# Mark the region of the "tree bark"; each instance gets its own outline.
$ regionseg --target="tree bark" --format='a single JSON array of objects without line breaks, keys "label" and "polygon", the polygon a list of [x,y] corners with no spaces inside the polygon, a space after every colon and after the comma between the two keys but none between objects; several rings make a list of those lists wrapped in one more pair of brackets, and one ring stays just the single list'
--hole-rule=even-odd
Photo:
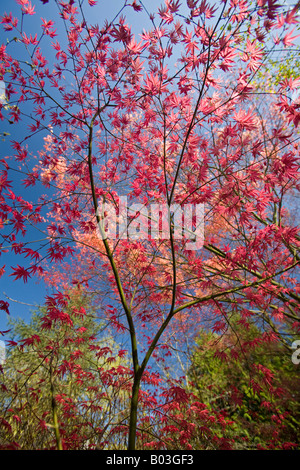
[{"label": "tree bark", "polygon": [[141,377],[140,370],[135,374],[132,389],[130,412],[129,434],[128,439],[128,450],[136,450],[136,440],[137,422],[138,400],[140,385]]}]

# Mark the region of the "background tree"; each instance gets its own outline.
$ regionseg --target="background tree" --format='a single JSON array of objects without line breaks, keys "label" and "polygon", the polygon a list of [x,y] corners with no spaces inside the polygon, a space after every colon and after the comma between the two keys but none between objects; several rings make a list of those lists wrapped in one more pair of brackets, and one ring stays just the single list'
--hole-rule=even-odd
[{"label": "background tree", "polygon": [[125,350],[121,352],[106,328],[95,320],[95,312],[91,305],[91,299],[76,289],[70,294],[68,302],[65,297],[48,298],[47,306],[34,313],[29,324],[17,319],[11,322],[11,339],[5,362],[2,369],[1,420],[1,449],[11,448],[27,450],[56,449],[104,449],[109,444],[110,448],[124,448],[124,442],[119,440],[116,430],[123,426],[128,418],[130,371],[127,363]]},{"label": "background tree", "polygon": [[[291,360],[290,355],[281,343],[275,342],[267,343],[261,340],[257,343],[260,333],[254,325],[246,331],[237,322],[233,330],[229,330],[223,335],[202,331],[193,354],[189,371],[190,385],[196,396],[208,406],[223,412],[225,416],[234,422],[232,433],[236,448],[247,449],[259,448],[264,449],[284,449],[299,448],[299,369]],[[233,347],[241,350],[243,359],[229,353]]]}]

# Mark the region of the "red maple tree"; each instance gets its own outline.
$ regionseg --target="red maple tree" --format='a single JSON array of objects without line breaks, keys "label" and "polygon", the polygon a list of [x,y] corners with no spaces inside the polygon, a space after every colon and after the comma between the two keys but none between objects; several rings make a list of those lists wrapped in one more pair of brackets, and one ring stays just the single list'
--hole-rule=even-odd
[{"label": "red maple tree", "polygon": [[[32,30],[28,19],[35,14],[35,6],[28,0],[17,0],[21,10],[16,18],[12,13],[2,15],[1,24],[11,39],[0,47],[0,75],[6,86],[6,101],[1,104],[0,117],[9,121],[17,131],[11,145],[11,155],[1,158],[0,201],[3,248],[9,247],[16,255],[30,260],[30,265],[17,264],[9,274],[25,282],[37,274],[63,292],[70,285],[83,284],[86,289],[97,293],[102,317],[131,340],[132,382],[130,417],[128,428],[128,450],[136,447],[139,400],[144,400],[141,388],[151,357],[169,352],[172,338],[180,339],[183,333],[193,336],[201,328],[210,328],[220,334],[230,327],[234,316],[245,329],[252,322],[258,325],[261,335],[256,341],[283,341],[291,351],[290,339],[299,333],[299,288],[297,284],[299,237],[292,209],[295,193],[298,189],[299,103],[292,98],[300,80],[286,79],[272,83],[272,91],[261,91],[257,84],[260,72],[273,54],[285,55],[294,44],[297,7],[289,9],[272,1],[222,1],[214,5],[206,1],[167,1],[152,15],[141,1],[125,2],[112,21],[95,24],[88,19],[91,7],[98,8],[96,1],[80,2],[55,0],[58,13],[57,23],[44,17]],[[137,36],[127,22],[125,12],[147,19],[147,29]],[[44,327],[51,328],[53,322],[69,321],[63,310],[49,307]],[[186,394],[173,386],[166,395],[175,403],[185,404]],[[24,189],[16,188],[12,174],[15,170],[22,174]],[[182,445],[187,445],[191,430],[189,424],[183,425]],[[121,204],[125,197],[129,205],[124,223]],[[152,228],[159,210],[166,210],[159,224],[155,221],[156,233]],[[1,300],[0,308],[7,312],[8,304]],[[34,229],[44,238],[31,238]],[[201,416],[202,404],[193,407]],[[36,199],[26,196],[26,187]],[[174,431],[166,425],[165,432]]]}]

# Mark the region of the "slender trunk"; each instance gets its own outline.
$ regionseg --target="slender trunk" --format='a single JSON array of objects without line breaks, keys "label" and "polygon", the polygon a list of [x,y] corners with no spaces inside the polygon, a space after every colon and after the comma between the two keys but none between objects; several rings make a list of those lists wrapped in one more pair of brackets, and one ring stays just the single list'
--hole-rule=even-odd
[{"label": "slender trunk", "polygon": [[136,450],[136,437],[137,423],[138,401],[139,390],[140,388],[141,375],[139,372],[135,374],[132,389],[130,412],[129,434],[128,439],[128,450]]},{"label": "slender trunk", "polygon": [[58,450],[63,450],[63,448],[60,434],[58,418],[57,407],[56,401],[54,397],[52,399],[53,423],[53,425],[56,439],[57,449]]},{"label": "slender trunk", "polygon": [[50,362],[50,383],[51,399],[52,413],[53,421],[53,425],[56,441],[57,446],[57,450],[63,450],[63,447],[59,428],[58,413],[57,404],[55,398],[54,381],[52,363],[53,358],[53,354],[52,354]]}]

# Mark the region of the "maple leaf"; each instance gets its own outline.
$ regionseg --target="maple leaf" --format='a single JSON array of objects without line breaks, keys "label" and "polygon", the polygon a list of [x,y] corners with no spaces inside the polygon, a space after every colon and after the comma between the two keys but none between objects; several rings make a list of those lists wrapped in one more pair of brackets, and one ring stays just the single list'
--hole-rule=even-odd
[{"label": "maple leaf", "polygon": [[[44,421],[43,419],[39,421],[39,427],[42,429],[40,430],[46,431],[48,430],[48,426],[45,420]],[[49,1],[47,0],[40,0],[46,3]]]},{"label": "maple leaf", "polygon": [[1,310],[5,311],[8,315],[10,314],[9,309],[9,303],[4,301],[0,300],[0,310]]},{"label": "maple leaf", "polygon": [[141,53],[141,50],[142,52],[144,45],[143,47],[142,40],[138,45],[137,42],[135,40],[131,40],[128,44],[127,46],[130,51],[135,54]]},{"label": "maple leaf", "polygon": [[43,23],[41,27],[42,27],[46,35],[48,35],[52,38],[56,36],[56,30],[52,31],[51,32],[51,28],[54,26],[54,22],[51,20],[48,21],[42,18],[42,23]]},{"label": "maple leaf", "polygon": [[18,21],[18,19],[17,18],[13,18],[11,12],[9,15],[5,13],[0,22],[5,25],[4,26],[5,31],[9,31],[13,30],[13,28],[17,27]]},{"label": "maple leaf", "polygon": [[295,30],[295,28],[287,34],[282,40],[283,43],[285,47],[292,46],[294,45],[294,40],[300,36],[300,35],[292,36],[292,34]]},{"label": "maple leaf", "polygon": [[283,26],[285,22],[285,19],[282,13],[281,15],[277,15],[277,19],[276,28],[278,28],[278,29],[282,27]]},{"label": "maple leaf", "polygon": [[124,42],[124,44],[128,44],[131,40],[132,39],[132,35],[131,30],[129,26],[125,24],[124,18],[120,18],[120,23],[118,29],[115,25],[114,27],[111,33],[111,34],[115,39],[115,41]]},{"label": "maple leaf", "polygon": [[169,2],[169,6],[170,10],[172,13],[176,13],[179,10],[180,4],[179,0],[173,0]]},{"label": "maple leaf", "polygon": [[27,36],[25,32],[23,34],[23,40],[24,44],[29,45],[29,44],[36,45],[38,44],[37,33],[33,38],[31,34],[30,33],[30,37]]},{"label": "maple leaf", "polygon": [[169,9],[170,8],[165,7],[161,7],[159,10],[159,16],[168,24],[173,22],[173,16]]},{"label": "maple leaf", "polygon": [[[24,235],[26,231],[25,229],[24,220],[25,220],[23,215],[17,211],[14,211],[13,214],[14,217],[12,221],[17,234],[20,230],[23,234]],[[15,197],[14,193],[13,192],[12,195],[14,199]]]},{"label": "maple leaf", "polygon": [[285,21],[288,24],[297,24],[298,22],[297,15],[299,8],[299,2],[293,9],[286,14]]},{"label": "maple leaf", "polygon": [[246,111],[241,109],[237,112],[235,112],[233,117],[236,122],[242,127],[249,130],[253,130],[257,128],[257,120],[255,115],[254,117],[250,109],[247,113]]},{"label": "maple leaf", "polygon": [[18,343],[17,342],[12,340],[8,340],[7,343],[8,345],[13,346],[18,346]]},{"label": "maple leaf", "polygon": [[22,10],[25,14],[34,15],[35,13],[35,6],[32,6],[31,2],[28,0],[17,0],[17,3],[22,6]]},{"label": "maple leaf", "polygon": [[35,334],[30,337],[20,341],[21,342],[23,347],[26,345],[31,345],[35,343],[40,343],[41,341],[41,339],[39,335]]},{"label": "maple leaf", "polygon": [[247,45],[245,53],[242,56],[242,60],[245,61],[249,61],[249,65],[247,66],[251,69],[250,70],[254,71],[260,66],[262,59],[264,55],[263,49],[258,47],[255,40],[251,42],[248,38],[247,40]]},{"label": "maple leaf", "polygon": [[15,272],[9,275],[12,276],[16,276],[15,279],[15,280],[19,279],[23,279],[25,283],[29,280],[27,279],[31,277],[27,269],[24,268],[18,265],[17,264],[17,268],[11,267]]},{"label": "maple leaf", "polygon": [[223,330],[225,330],[226,326],[226,323],[222,321],[218,321],[216,322],[215,323],[213,327],[212,330],[213,331],[217,333]]},{"label": "maple leaf", "polygon": [[3,265],[0,269],[0,279],[2,277],[5,271],[5,265]]},{"label": "maple leaf", "polygon": [[77,329],[77,332],[81,333],[85,333],[83,332],[87,331],[87,328],[83,327],[81,327]]},{"label": "maple leaf", "polygon": [[182,403],[187,403],[189,400],[186,390],[185,390],[181,387],[174,385],[175,386],[171,386],[167,392],[166,396],[177,402]]},{"label": "maple leaf", "polygon": [[237,55],[235,51],[232,48],[226,47],[223,50],[222,48],[221,54],[220,54],[223,60],[220,66],[221,69],[225,71],[230,70],[228,69],[234,65],[234,60],[233,60],[236,56]]},{"label": "maple leaf", "polygon": [[119,350],[118,355],[118,356],[122,358],[126,356],[127,351],[125,350],[121,350],[123,349]]},{"label": "maple leaf", "polygon": [[142,6],[137,4],[136,0],[134,0],[132,4],[131,5],[135,11],[142,11]]},{"label": "maple leaf", "polygon": [[152,73],[148,76],[147,74],[145,82],[145,87],[144,87],[146,92],[151,94],[152,95],[157,95],[165,86],[162,85],[162,83],[161,78],[156,74]]},{"label": "maple leaf", "polygon": [[295,78],[291,77],[286,77],[280,84],[282,90],[286,89],[288,87],[292,90],[297,90],[299,87],[300,89],[300,77]]},{"label": "maple leaf", "polygon": [[37,261],[39,260],[41,256],[39,252],[36,251],[31,249],[32,248],[24,248],[24,253],[26,253],[25,257],[31,257],[31,259]]}]

